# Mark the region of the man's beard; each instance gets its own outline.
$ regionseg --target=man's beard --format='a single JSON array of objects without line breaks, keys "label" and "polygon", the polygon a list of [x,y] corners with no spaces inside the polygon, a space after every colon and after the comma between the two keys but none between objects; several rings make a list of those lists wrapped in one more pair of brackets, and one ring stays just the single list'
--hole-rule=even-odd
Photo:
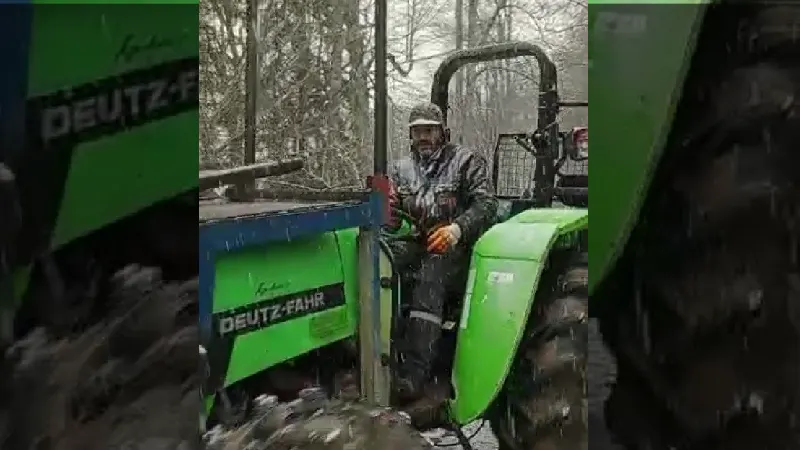
[{"label": "man's beard", "polygon": [[413,145],[414,150],[418,153],[418,155],[424,159],[428,158],[433,154],[437,147],[435,143],[429,142],[418,142]]}]

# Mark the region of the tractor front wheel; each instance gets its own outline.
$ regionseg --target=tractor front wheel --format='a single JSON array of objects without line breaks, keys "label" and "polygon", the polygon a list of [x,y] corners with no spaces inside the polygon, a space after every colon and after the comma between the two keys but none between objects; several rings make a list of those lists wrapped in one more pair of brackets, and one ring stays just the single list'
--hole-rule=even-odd
[{"label": "tractor front wheel", "polygon": [[543,275],[529,322],[529,329],[520,345],[517,355],[502,392],[493,406],[489,418],[494,433],[498,438],[500,450],[575,450],[588,448],[588,426],[586,388],[586,372],[588,325],[588,255],[583,253],[578,255],[555,255],[551,265]]}]

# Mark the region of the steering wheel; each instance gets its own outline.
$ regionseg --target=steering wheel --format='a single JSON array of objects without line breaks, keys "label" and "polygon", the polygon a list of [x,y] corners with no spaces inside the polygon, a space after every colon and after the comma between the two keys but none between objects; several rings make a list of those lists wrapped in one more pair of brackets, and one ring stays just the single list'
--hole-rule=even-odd
[{"label": "steering wheel", "polygon": [[420,237],[422,228],[418,220],[404,211],[393,206],[391,209],[393,215],[399,219],[400,225],[393,229],[387,225],[384,225],[381,229],[381,234],[388,239],[397,240],[417,241]]}]

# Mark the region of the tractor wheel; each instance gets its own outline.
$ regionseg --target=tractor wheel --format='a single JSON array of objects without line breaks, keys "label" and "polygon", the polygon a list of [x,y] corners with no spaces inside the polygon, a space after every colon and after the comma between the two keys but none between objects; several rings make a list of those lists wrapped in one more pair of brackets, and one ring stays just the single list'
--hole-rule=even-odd
[{"label": "tractor wheel", "polygon": [[203,436],[207,450],[247,450],[251,449],[274,450],[306,449],[313,450],[421,450],[433,448],[423,437],[409,425],[407,418],[391,410],[371,407],[358,403],[349,403],[328,399],[322,389],[310,388],[302,391],[296,400],[286,403],[279,402],[277,397],[262,395],[257,398],[251,418],[244,424],[235,428],[225,428],[218,425]]},{"label": "tractor wheel", "polygon": [[102,303],[101,319],[82,331],[56,337],[45,327],[36,328],[9,349],[0,371],[5,432],[0,435],[0,447],[10,449],[85,450],[172,450],[193,447],[197,442],[198,418],[197,305],[197,280],[178,283],[163,282],[158,269],[129,266],[115,274],[109,282],[109,290]]},{"label": "tractor wheel", "polygon": [[536,297],[533,316],[529,319],[530,331],[521,343],[517,358],[512,368],[502,392],[489,413],[489,420],[502,450],[577,450],[586,448],[588,441],[588,428],[586,386],[586,373],[588,322],[588,258],[586,254],[572,254],[563,263],[555,262],[543,274],[540,292]]},{"label": "tractor wheel", "polygon": [[615,309],[599,317],[602,335],[618,361],[617,380],[607,404],[607,422],[618,439],[634,450],[734,450],[747,449],[774,450],[798,448],[800,433],[796,418],[800,415],[800,272],[798,257],[800,253],[800,155],[796,150],[800,134],[800,104],[796,101],[800,86],[800,66],[795,57],[800,47],[794,31],[800,21],[800,9],[790,4],[757,1],[709,8],[675,121],[674,144],[666,148],[634,235],[612,276],[602,286],[608,297],[618,299]]}]

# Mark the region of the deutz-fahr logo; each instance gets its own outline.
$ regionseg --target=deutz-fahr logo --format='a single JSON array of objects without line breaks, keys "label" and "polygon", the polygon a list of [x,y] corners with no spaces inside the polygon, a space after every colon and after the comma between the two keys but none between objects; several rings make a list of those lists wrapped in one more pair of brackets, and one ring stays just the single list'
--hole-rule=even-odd
[{"label": "deutz-fahr logo", "polygon": [[218,336],[240,335],[266,328],[273,325],[315,313],[332,309],[345,304],[344,288],[343,284],[339,283],[267,300],[262,300],[246,306],[232,310],[219,313],[214,316],[214,323]]},{"label": "deutz-fahr logo", "polygon": [[85,141],[105,135],[123,131],[153,121],[159,120],[198,107],[198,60],[190,58],[168,62],[144,69],[129,72],[91,83],[30,100],[28,109],[30,132],[44,145],[57,141]]}]

